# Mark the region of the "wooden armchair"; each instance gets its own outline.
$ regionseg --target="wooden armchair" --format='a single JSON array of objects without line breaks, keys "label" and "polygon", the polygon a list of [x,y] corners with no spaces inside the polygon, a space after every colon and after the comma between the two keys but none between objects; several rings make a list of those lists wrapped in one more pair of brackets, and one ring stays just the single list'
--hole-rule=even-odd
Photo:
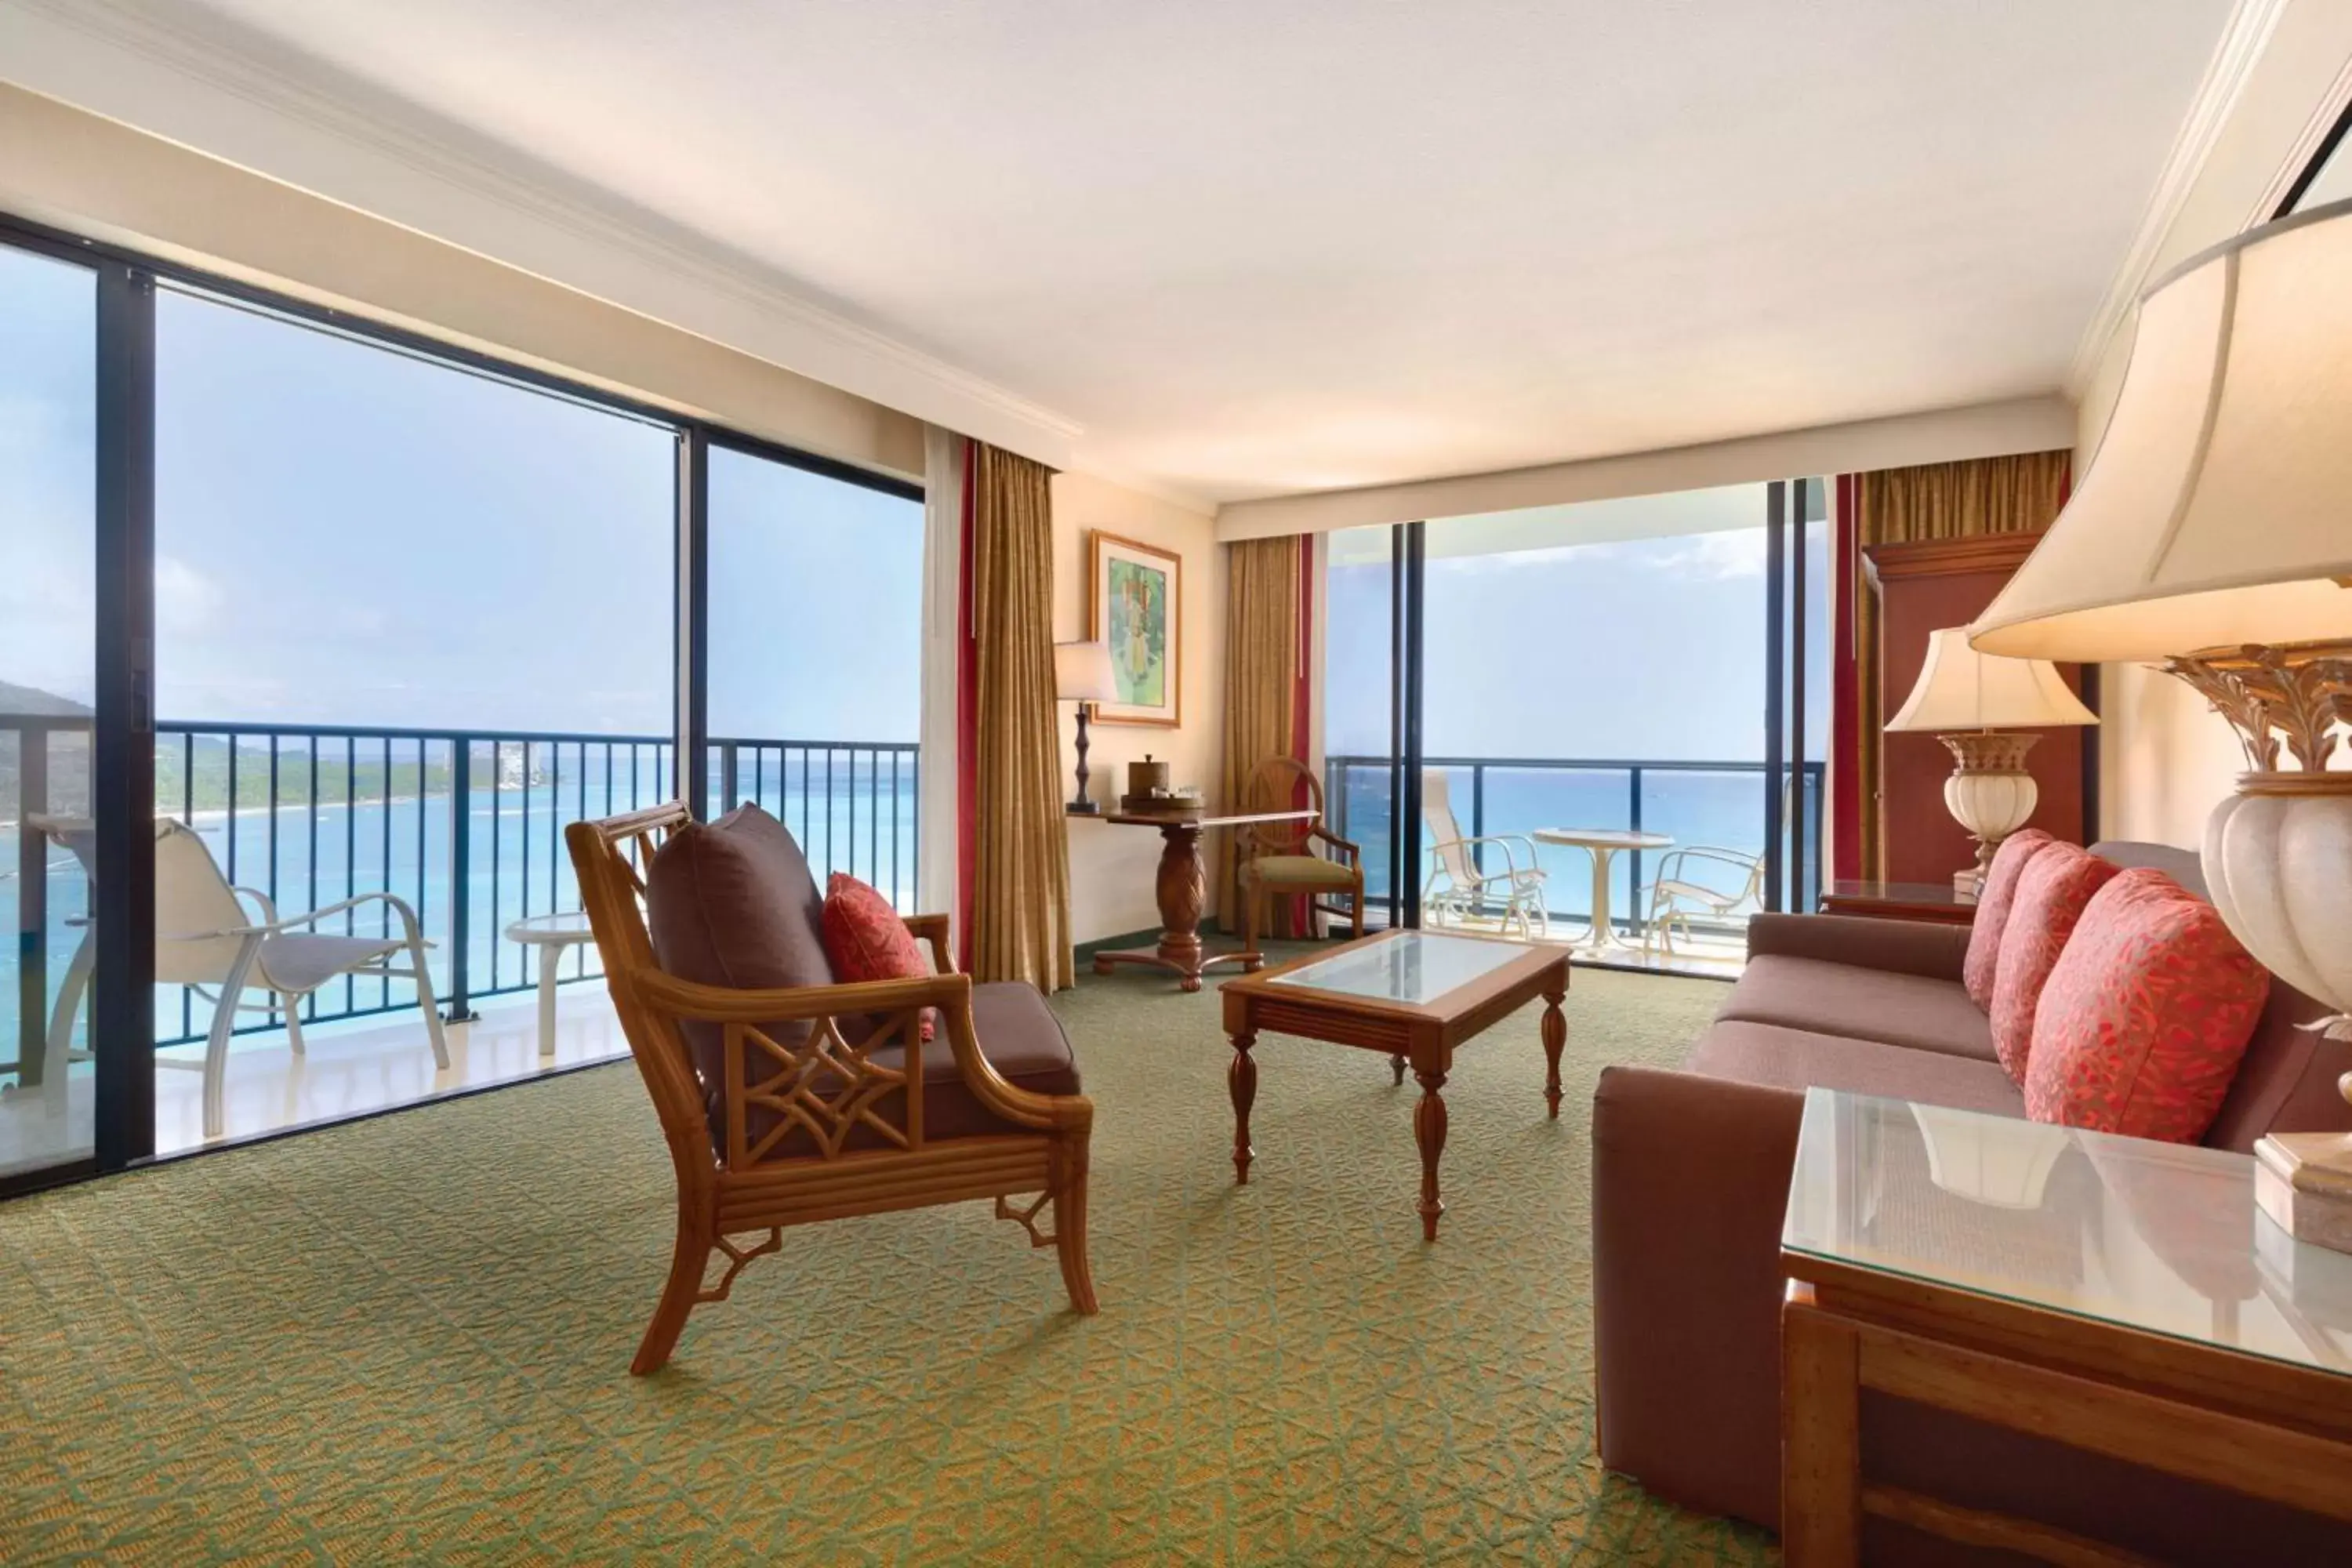
[{"label": "wooden armchair", "polygon": [[[1247,825],[1236,830],[1237,880],[1243,906],[1244,951],[1255,952],[1263,907],[1273,898],[1304,895],[1307,900],[1308,936],[1314,936],[1318,914],[1348,917],[1352,938],[1363,935],[1364,876],[1359,847],[1330,833],[1323,825],[1324,798],[1321,784],[1313,773],[1293,758],[1278,757],[1259,763],[1244,785],[1244,812],[1267,812],[1292,809],[1303,782],[1314,818]],[[1331,900],[1346,896],[1344,907]],[[1317,854],[1318,843],[1328,852]]]},{"label": "wooden armchair", "polygon": [[[565,837],[614,1004],[674,1162],[677,1199],[676,1243],[668,1279],[630,1370],[647,1374],[667,1363],[694,1307],[726,1299],[738,1274],[753,1258],[779,1250],[786,1226],[990,1197],[999,1216],[1021,1223],[1035,1247],[1055,1246],[1072,1308],[1084,1314],[1097,1310],[1087,1258],[1086,1213],[1092,1102],[1080,1093],[1038,1093],[1009,1080],[984,1050],[974,1002],[999,1036],[1045,1027],[1053,1038],[1030,1055],[1059,1053],[1060,1079],[1076,1089],[1076,1068],[1058,1027],[1033,986],[979,986],[953,969],[945,914],[908,917],[908,931],[929,945],[938,973],[918,979],[744,989],[695,983],[663,971],[644,903],[658,850],[680,833],[712,834],[759,808],[748,807],[712,827],[693,825],[681,803],[569,826]],[[812,898],[805,865],[782,826],[759,813],[772,856],[784,848]],[[919,1039],[928,1010],[947,1049]],[[725,1260],[715,1284],[704,1283],[714,1252]],[[1035,1223],[1050,1200],[1051,1231]]]}]

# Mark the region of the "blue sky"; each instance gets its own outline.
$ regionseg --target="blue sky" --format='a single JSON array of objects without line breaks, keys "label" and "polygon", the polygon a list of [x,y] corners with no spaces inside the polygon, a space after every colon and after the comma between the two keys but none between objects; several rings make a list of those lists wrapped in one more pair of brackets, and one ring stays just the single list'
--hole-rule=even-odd
[{"label": "blue sky", "polygon": [[[166,289],[157,301],[157,710],[166,719],[661,734],[672,728],[674,437],[670,430]],[[711,469],[711,721],[714,733],[764,738],[909,742],[918,736],[920,504],[724,450]],[[79,270],[0,250],[0,451],[6,469],[0,679],[88,698],[90,619],[90,285]]]},{"label": "blue sky", "polygon": [[[1765,535],[1758,528],[1428,559],[1425,564],[1423,747],[1430,755],[1759,761],[1764,755]],[[1331,752],[1383,755],[1389,744],[1390,568],[1383,563],[1334,566],[1328,574],[1326,746]],[[1825,529],[1814,523],[1809,566],[1809,755],[1822,756],[1828,687]],[[1443,521],[1430,524],[1431,551],[1443,548]]]}]

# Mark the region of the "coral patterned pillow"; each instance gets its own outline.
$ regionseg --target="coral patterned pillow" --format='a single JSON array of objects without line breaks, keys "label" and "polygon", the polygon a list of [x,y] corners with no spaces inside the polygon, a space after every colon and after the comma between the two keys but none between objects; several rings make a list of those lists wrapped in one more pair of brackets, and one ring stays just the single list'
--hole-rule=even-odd
[{"label": "coral patterned pillow", "polygon": [[2201,1139],[2222,1104],[2266,1001],[2272,978],[2230,933],[2214,907],[2153,868],[2118,874],[2090,902],[2043,990],[2033,1026],[2025,1095],[2028,1116],[2036,1121],[2181,1143]]},{"label": "coral patterned pillow", "polygon": [[2027,829],[2006,837],[1994,855],[1976,904],[1964,970],[1965,990],[1979,1007],[1990,1013],[1993,998],[2000,945],[2020,878],[2029,859],[2043,847],[2057,840],[2041,829]]},{"label": "coral patterned pillow", "polygon": [[1991,1030],[1997,1055],[2012,1081],[2025,1083],[2037,1002],[2084,910],[2098,889],[2117,873],[2116,866],[2068,843],[2053,841],[2031,856],[2019,877],[2000,937],[1990,1012]]},{"label": "coral patterned pillow", "polygon": [[[931,972],[915,939],[898,912],[876,889],[846,873],[831,873],[822,913],[822,931],[825,948],[838,981],[845,983],[924,977]],[[925,1012],[920,1035],[925,1041],[934,1037],[934,1020],[929,1011]]]}]

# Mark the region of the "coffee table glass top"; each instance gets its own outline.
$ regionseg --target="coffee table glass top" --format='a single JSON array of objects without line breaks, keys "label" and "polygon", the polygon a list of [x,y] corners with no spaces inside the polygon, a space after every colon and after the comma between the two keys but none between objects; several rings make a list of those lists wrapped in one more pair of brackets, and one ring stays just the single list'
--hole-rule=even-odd
[{"label": "coffee table glass top", "polygon": [[2144,1141],[1817,1089],[1808,1090],[1782,1240],[1785,1250],[1892,1276],[1913,1279],[2352,1377],[2352,1256],[2295,1242],[2255,1206],[2253,1160],[2230,1152]]},{"label": "coffee table glass top", "polygon": [[1402,930],[1381,941],[1269,978],[1270,984],[1303,986],[1339,994],[1417,1005],[1431,1003],[1448,993],[1524,957],[1531,949],[1525,944]]}]

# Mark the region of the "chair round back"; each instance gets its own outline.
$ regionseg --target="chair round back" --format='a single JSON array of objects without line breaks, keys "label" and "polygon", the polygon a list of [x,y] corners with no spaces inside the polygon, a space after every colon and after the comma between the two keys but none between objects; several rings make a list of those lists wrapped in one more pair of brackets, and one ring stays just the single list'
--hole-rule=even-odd
[{"label": "chair round back", "polygon": [[1324,805],[1322,787],[1315,773],[1293,757],[1274,757],[1260,763],[1252,772],[1244,788],[1242,808],[1246,814],[1299,809],[1300,784],[1305,785],[1306,805],[1315,813],[1311,819],[1256,824],[1250,836],[1262,852],[1288,855],[1307,853],[1310,829],[1321,822]]}]

